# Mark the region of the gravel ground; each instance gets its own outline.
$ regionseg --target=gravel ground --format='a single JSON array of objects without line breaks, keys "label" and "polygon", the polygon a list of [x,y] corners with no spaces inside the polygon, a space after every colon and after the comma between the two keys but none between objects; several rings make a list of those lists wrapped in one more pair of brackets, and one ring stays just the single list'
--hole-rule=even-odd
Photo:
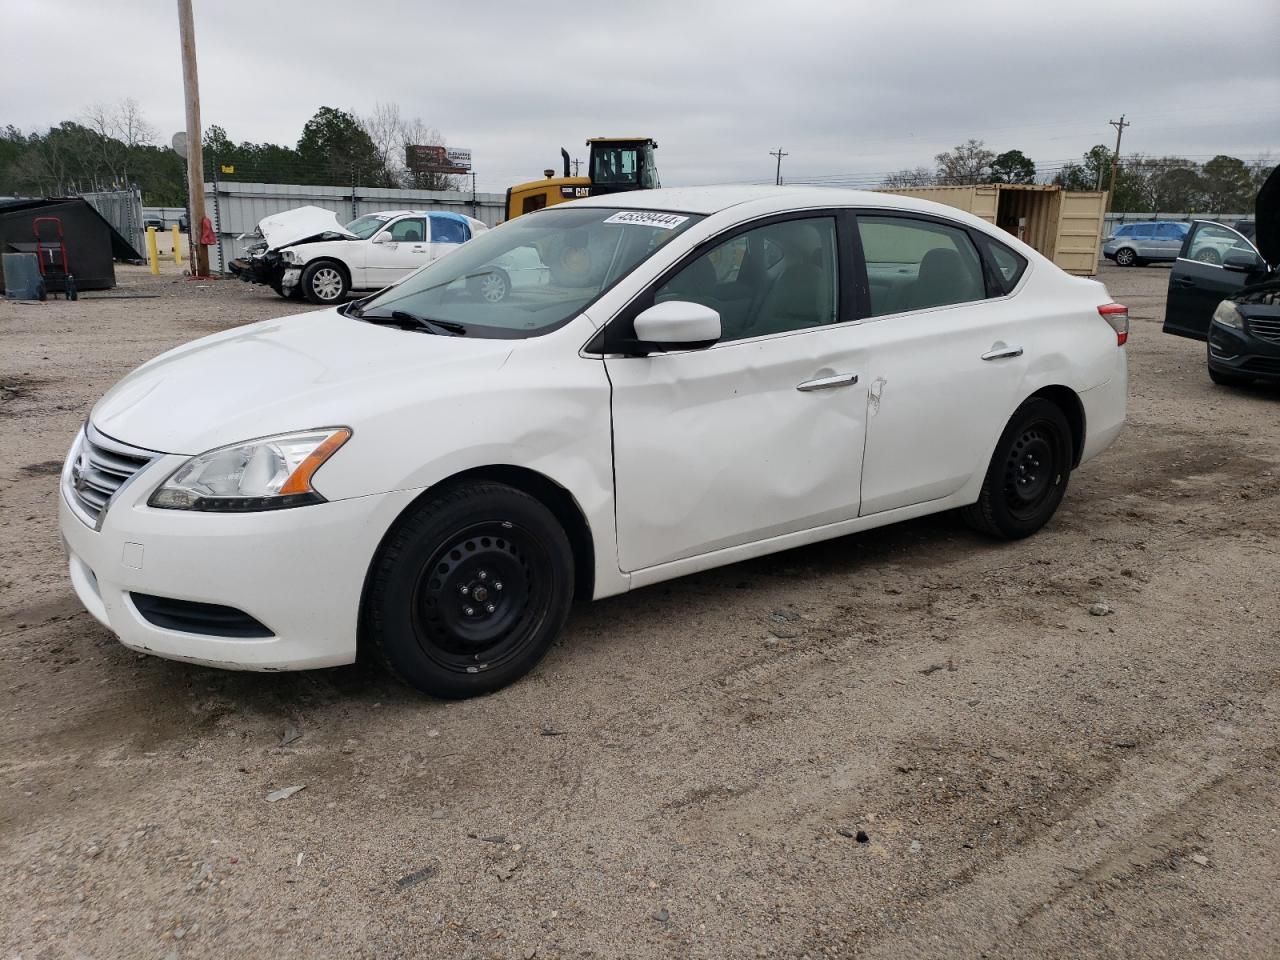
[{"label": "gravel ground", "polygon": [[[290,675],[237,674],[181,665],[125,651],[79,607],[68,584],[55,521],[58,464],[91,403],[130,367],[168,347],[209,332],[302,308],[233,281],[185,282],[170,264],[161,278],[123,267],[118,298],[0,306],[0,908],[0,954],[7,958],[518,957],[1156,957],[1275,958],[1280,952],[1280,838],[1276,824],[1280,752],[1279,594],[1280,390],[1214,388],[1206,377],[1201,344],[1160,334],[1167,269],[1104,269],[1102,278],[1132,310],[1130,424],[1114,448],[1075,474],[1062,511],[1041,535],[1012,545],[978,539],[949,516],[928,518],[702,574],[576,609],[564,638],[531,677],[489,698],[449,704],[422,699],[366,666]],[[268,793],[300,784],[306,788],[274,803]]]}]

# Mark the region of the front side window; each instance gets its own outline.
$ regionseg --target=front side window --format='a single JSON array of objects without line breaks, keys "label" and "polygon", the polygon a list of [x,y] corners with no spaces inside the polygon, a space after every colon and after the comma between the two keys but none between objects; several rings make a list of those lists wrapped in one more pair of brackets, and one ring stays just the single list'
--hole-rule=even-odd
[{"label": "front side window", "polygon": [[979,300],[986,296],[981,260],[966,232],[961,229],[929,221],[900,217],[859,215],[857,221],[866,264],[871,304],[871,317]]},{"label": "front side window", "polygon": [[565,205],[523,216],[483,233],[358,306],[352,316],[389,317],[394,310],[431,320],[461,325],[470,337],[517,338],[539,335],[564,324],[666,244],[704,218],[695,214]]},{"label": "front side window", "polygon": [[430,216],[431,236],[432,242],[443,243],[463,243],[470,239],[470,232],[465,222],[452,216],[431,214]]},{"label": "front side window", "polygon": [[425,238],[425,225],[423,220],[419,218],[404,218],[392,224],[390,231],[391,239],[396,242],[423,242]]},{"label": "front side window", "polygon": [[776,222],[741,233],[698,257],[655,291],[654,303],[675,300],[696,302],[716,310],[721,318],[722,342],[837,323],[839,277],[835,219],[829,216]]},{"label": "front side window", "polygon": [[1236,231],[1223,225],[1212,223],[1199,224],[1192,237],[1189,250],[1182,255],[1187,258],[1214,265],[1220,265],[1228,254],[1234,252],[1244,252],[1254,255],[1258,255],[1252,244]]}]

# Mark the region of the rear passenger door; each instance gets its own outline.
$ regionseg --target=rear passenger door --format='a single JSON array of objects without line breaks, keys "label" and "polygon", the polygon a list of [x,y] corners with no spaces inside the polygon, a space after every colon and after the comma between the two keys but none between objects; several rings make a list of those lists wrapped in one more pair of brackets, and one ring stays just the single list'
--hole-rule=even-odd
[{"label": "rear passenger door", "polygon": [[[867,360],[868,411],[860,516],[945,498],[957,492],[977,472],[985,472],[991,451],[1020,398],[1019,391],[1029,362],[1035,355],[1034,326],[1006,293],[1016,287],[1027,265],[1023,257],[996,241],[973,237],[964,227],[941,218],[868,212],[857,216],[857,231],[868,282],[870,316],[860,323]],[[997,270],[986,267],[978,243],[984,246]]]},{"label": "rear passenger door", "polygon": [[1153,256],[1157,259],[1171,261],[1177,258],[1186,231],[1178,224],[1170,222],[1156,224],[1154,246],[1159,252]]},{"label": "rear passenger door", "polygon": [[430,258],[434,260],[456,249],[471,238],[470,230],[465,220],[456,215],[445,213],[432,213],[428,215],[430,230]]}]

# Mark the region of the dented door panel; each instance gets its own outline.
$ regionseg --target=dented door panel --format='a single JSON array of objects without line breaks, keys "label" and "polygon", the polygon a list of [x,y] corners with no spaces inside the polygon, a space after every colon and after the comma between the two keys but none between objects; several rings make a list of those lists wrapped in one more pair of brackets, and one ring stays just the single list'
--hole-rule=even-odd
[{"label": "dented door panel", "polygon": [[[867,401],[865,359],[859,326],[848,324],[721,344],[706,350],[605,360],[612,387],[619,558],[621,570],[630,571],[857,516]],[[839,383],[813,383],[842,377]]]}]

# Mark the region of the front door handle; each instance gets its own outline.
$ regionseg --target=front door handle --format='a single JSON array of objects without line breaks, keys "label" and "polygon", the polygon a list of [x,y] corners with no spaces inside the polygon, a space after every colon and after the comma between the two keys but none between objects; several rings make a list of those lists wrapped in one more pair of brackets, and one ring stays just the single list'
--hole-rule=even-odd
[{"label": "front door handle", "polygon": [[809,392],[856,384],[858,380],[858,374],[841,374],[803,382],[797,385],[796,390],[803,392]]},{"label": "front door handle", "polygon": [[998,359],[1020,357],[1023,353],[1023,348],[1019,347],[1001,347],[989,351],[980,356],[983,361],[990,361]]},{"label": "front door handle", "polygon": [[1195,280],[1187,277],[1179,277],[1174,279],[1174,283],[1181,287],[1191,287],[1195,286]]}]

